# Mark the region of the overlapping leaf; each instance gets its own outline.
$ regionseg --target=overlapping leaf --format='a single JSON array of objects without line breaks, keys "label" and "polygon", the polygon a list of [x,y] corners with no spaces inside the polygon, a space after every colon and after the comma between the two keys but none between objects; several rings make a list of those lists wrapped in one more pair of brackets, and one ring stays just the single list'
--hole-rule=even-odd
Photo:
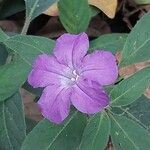
[{"label": "overlapping leaf", "polygon": [[122,107],[121,109],[124,113],[126,115],[130,118],[132,119],[142,126],[146,128],[150,133],[150,119],[149,121],[150,116],[150,112],[149,110],[150,106],[150,102],[148,98],[143,95],[144,96],[142,96],[137,100],[133,103],[132,104],[125,107]]},{"label": "overlapping leaf", "polygon": [[22,101],[20,96],[19,93],[16,93],[16,94],[9,98],[5,101],[0,103],[0,149],[3,150],[20,150],[20,148],[24,139],[26,135],[26,128],[25,123],[24,116],[22,108]]},{"label": "overlapping leaf", "polygon": [[0,42],[2,42],[6,40],[8,38],[9,38],[3,31],[0,27]]},{"label": "overlapping leaf", "polygon": [[25,118],[26,128],[26,130],[27,134],[32,131],[32,130],[37,124],[37,122],[29,118]]},{"label": "overlapping leaf", "polygon": [[77,112],[74,112],[63,124],[57,125],[55,125],[46,120],[41,121],[29,134],[23,144],[21,150],[61,150],[76,150],[80,142],[84,127],[85,127],[86,123],[86,117],[83,115]]},{"label": "overlapping leaf", "polygon": [[122,52],[122,60],[120,65],[122,66],[126,66],[127,65],[136,63],[148,60],[150,60],[150,32],[149,28],[150,20],[150,13],[147,13],[145,16],[140,19],[132,30],[128,37]]},{"label": "overlapping leaf", "polygon": [[30,67],[29,65],[24,62],[24,61],[20,59],[17,59],[12,62],[8,64],[4,65],[0,67],[0,102],[5,100],[18,90],[18,89],[25,81],[27,77],[28,72],[29,74]]},{"label": "overlapping leaf", "polygon": [[44,11],[50,6],[58,0],[43,0],[45,1],[41,0],[25,0],[26,10],[26,17],[24,26],[22,30],[22,34],[26,34],[28,30],[30,23],[33,19],[39,15]]},{"label": "overlapping leaf", "polygon": [[131,120],[126,118],[127,117],[111,115],[111,136],[114,148],[114,149],[119,150],[128,150],[126,149],[133,150],[143,150],[141,149],[147,150],[150,146],[150,135],[148,131],[146,129],[139,125],[135,122]]},{"label": "overlapping leaf", "polygon": [[4,45],[0,45],[0,66],[5,64],[8,54],[8,53],[5,46]]},{"label": "overlapping leaf", "polygon": [[124,44],[127,38],[127,34],[105,34],[107,35],[103,35],[94,40],[90,42],[90,48],[89,52],[90,51],[101,49],[104,49],[110,51],[114,53],[121,51],[122,51]]},{"label": "overlapping leaf", "polygon": [[126,79],[125,79],[113,88],[110,93],[111,102],[111,106],[114,106],[127,105],[131,103],[140,97],[148,86],[150,85],[150,66],[139,71],[133,75]]},{"label": "overlapping leaf", "polygon": [[[20,86],[26,81],[27,77],[32,65],[32,63],[36,57],[40,54],[45,53],[50,53],[54,45],[54,43],[53,41],[46,38],[33,36],[16,35],[16,36],[11,37],[7,37],[7,39],[3,38],[1,38],[3,43],[4,44],[9,48],[16,54],[20,56],[20,59],[18,56],[18,59],[11,63],[0,67],[0,99],[1,101],[4,100],[13,94],[17,89]],[[5,35],[3,32],[2,33]]]},{"label": "overlapping leaf", "polygon": [[19,55],[24,61],[30,65],[31,65],[33,60],[40,54],[45,53],[50,53],[52,50],[54,45],[54,41],[51,40],[43,37],[33,36],[20,35],[16,35],[16,36],[11,37],[4,41],[4,44],[9,48]]},{"label": "overlapping leaf", "polygon": [[59,8],[60,18],[61,22],[66,30],[71,33],[78,33],[82,32],[86,30],[89,24],[90,19],[91,15],[89,6],[87,0],[59,0],[58,6]]},{"label": "overlapping leaf", "polygon": [[109,118],[105,112],[100,112],[102,113],[99,113],[95,115],[90,118],[88,123],[85,129],[84,130],[84,131],[80,146],[79,145],[79,150],[101,150],[105,149],[106,146],[109,138],[110,130],[110,122]]},{"label": "overlapping leaf", "polygon": [[26,19],[31,21],[36,17],[42,13],[44,11],[51,5],[57,1],[58,0],[43,0],[45,1],[41,0],[25,0],[26,8]]}]

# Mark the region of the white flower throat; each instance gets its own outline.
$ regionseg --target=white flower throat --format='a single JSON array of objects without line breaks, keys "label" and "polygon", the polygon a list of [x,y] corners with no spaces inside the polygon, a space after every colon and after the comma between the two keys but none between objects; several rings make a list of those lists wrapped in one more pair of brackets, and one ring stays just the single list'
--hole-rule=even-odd
[{"label": "white flower throat", "polygon": [[70,86],[75,84],[79,77],[79,75],[76,70],[73,70],[73,72],[70,68],[69,70],[67,70],[65,74],[67,78],[63,77],[62,76],[61,81],[62,85],[66,87],[66,86]]},{"label": "white flower throat", "polygon": [[73,74],[73,78],[72,76],[71,81],[73,81],[73,82],[77,80],[79,76],[80,75],[78,75],[76,70],[72,70],[74,71],[72,72]]}]

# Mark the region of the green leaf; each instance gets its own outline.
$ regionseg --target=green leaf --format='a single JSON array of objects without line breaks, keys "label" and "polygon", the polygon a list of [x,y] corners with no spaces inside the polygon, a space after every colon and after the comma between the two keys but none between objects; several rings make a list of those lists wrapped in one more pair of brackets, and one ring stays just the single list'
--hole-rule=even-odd
[{"label": "green leaf", "polygon": [[2,42],[6,40],[6,39],[10,37],[7,36],[7,33],[6,35],[0,27],[0,42]]},{"label": "green leaf", "polygon": [[99,14],[100,13],[100,9],[98,9],[98,8],[91,5],[90,7],[91,11],[91,17],[93,17]]},{"label": "green leaf", "polygon": [[22,58],[9,64],[0,67],[0,101],[4,100],[13,94],[17,89],[20,86],[26,81],[27,77],[28,74],[31,68],[31,65],[34,60],[39,54],[46,53],[50,53],[54,45],[54,43],[53,41],[46,38],[33,36],[16,35],[5,40],[3,42],[7,47],[11,49]]},{"label": "green leaf", "polygon": [[150,100],[146,97],[144,95],[142,96],[137,100],[133,103],[125,107],[122,107],[120,108],[123,113],[128,117],[131,119],[132,119],[141,125],[148,130],[149,130],[150,133],[150,110],[149,112],[150,104]]},{"label": "green leaf", "polygon": [[0,45],[0,66],[5,64],[8,54],[8,53],[5,46],[4,45]]},{"label": "green leaf", "polygon": [[115,33],[113,34],[109,34],[103,35],[94,40],[93,39],[90,43],[90,47],[89,51],[92,51],[100,49],[105,49],[110,51],[114,53],[121,51],[122,51],[124,44],[127,38],[127,34],[120,34]]},{"label": "green leaf", "polygon": [[110,131],[110,122],[109,118],[105,112],[100,112],[102,113],[98,113],[90,118],[88,123],[84,131],[80,146],[79,150],[103,150],[105,149],[108,142]]},{"label": "green leaf", "polygon": [[37,122],[31,119],[27,118],[25,118],[26,126],[26,130],[27,134],[32,131],[32,130],[37,124]]},{"label": "green leaf", "polygon": [[64,27],[67,31],[67,32],[74,33],[78,33],[82,32],[86,30],[89,24],[91,14],[89,5],[87,0],[59,0],[58,7],[59,7],[59,11],[60,15],[59,16],[62,23]]},{"label": "green leaf", "polygon": [[150,20],[150,13],[148,13],[143,17],[141,18],[132,30],[128,37],[122,52],[122,61],[120,65],[122,66],[126,66],[127,65],[136,63],[148,60],[150,60],[150,53],[149,49],[150,45],[150,32],[149,28]]},{"label": "green leaf", "polygon": [[149,110],[150,106],[150,102],[148,98],[143,95],[141,97],[131,104],[123,107],[111,107],[111,112],[112,112],[120,116],[123,115],[129,118],[138,123],[138,124],[142,126],[150,132],[150,112]]},{"label": "green leaf", "polygon": [[34,88],[27,82],[25,82],[22,87],[23,88],[33,94],[37,96],[38,97],[40,97],[42,94],[43,88]]},{"label": "green leaf", "polygon": [[23,107],[21,98],[19,93],[17,93],[5,101],[0,103],[0,149],[3,150],[20,150],[20,148],[24,139],[26,135],[26,128],[25,124],[23,111],[22,108]]},{"label": "green leaf", "polygon": [[57,2],[57,0],[25,0],[26,8],[26,18],[23,29],[22,30],[21,34],[26,34],[28,30],[30,23],[33,19],[42,13],[50,7],[53,3]]},{"label": "green leaf", "polygon": [[141,126],[139,125],[135,122],[123,116],[112,116],[111,114],[111,136],[113,144],[115,150],[148,150],[150,146],[150,135],[148,131]]},{"label": "green leaf", "polygon": [[56,0],[25,0],[26,8],[26,19],[30,21],[31,21],[36,17],[42,13],[47,9],[54,3],[58,1]]},{"label": "green leaf", "polygon": [[139,71],[133,75],[126,79],[125,79],[113,88],[110,93],[111,102],[111,106],[116,106],[127,105],[131,103],[137,99],[142,95],[144,91],[150,84],[150,66]]},{"label": "green leaf", "polygon": [[150,4],[150,0],[133,0],[138,4]]},{"label": "green leaf", "polygon": [[76,112],[72,115],[66,120],[63,124],[57,125],[51,123],[47,120],[44,120],[39,123],[29,134],[25,140],[22,146],[21,150],[63,150],[76,150],[76,149],[79,144],[81,139],[82,133],[86,124],[86,117],[81,114],[77,112]]},{"label": "green leaf", "polygon": [[28,72],[29,74],[30,66],[20,59],[17,59],[15,60],[9,64],[4,65],[0,67],[0,102],[5,100],[5,99],[9,97],[18,90],[18,89],[25,81],[27,77]]},{"label": "green leaf", "polygon": [[47,38],[35,36],[18,35],[11,37],[4,41],[4,44],[9,48],[19,55],[27,64],[31,65],[34,59],[39,55],[43,53],[50,53],[52,50],[54,45],[54,41],[51,40]]},{"label": "green leaf", "polygon": [[0,11],[0,18],[3,19],[12,15],[14,15],[14,14],[24,10],[25,8],[24,1],[22,0],[15,0],[11,1],[9,0],[5,0],[5,1]]}]

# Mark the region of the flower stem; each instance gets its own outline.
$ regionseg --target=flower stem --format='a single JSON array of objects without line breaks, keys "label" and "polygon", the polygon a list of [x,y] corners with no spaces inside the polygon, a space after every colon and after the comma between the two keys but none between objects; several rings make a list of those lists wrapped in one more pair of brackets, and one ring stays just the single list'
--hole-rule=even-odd
[{"label": "flower stem", "polygon": [[27,34],[28,29],[30,24],[30,20],[27,18],[25,21],[25,23],[22,30],[21,34]]}]

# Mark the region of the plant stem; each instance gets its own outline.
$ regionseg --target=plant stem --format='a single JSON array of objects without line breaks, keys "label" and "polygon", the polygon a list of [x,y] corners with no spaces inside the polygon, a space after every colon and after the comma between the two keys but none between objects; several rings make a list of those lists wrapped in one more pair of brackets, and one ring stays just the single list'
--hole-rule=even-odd
[{"label": "plant stem", "polygon": [[30,20],[27,18],[25,21],[25,23],[22,30],[21,34],[27,34],[28,29],[30,24]]}]

